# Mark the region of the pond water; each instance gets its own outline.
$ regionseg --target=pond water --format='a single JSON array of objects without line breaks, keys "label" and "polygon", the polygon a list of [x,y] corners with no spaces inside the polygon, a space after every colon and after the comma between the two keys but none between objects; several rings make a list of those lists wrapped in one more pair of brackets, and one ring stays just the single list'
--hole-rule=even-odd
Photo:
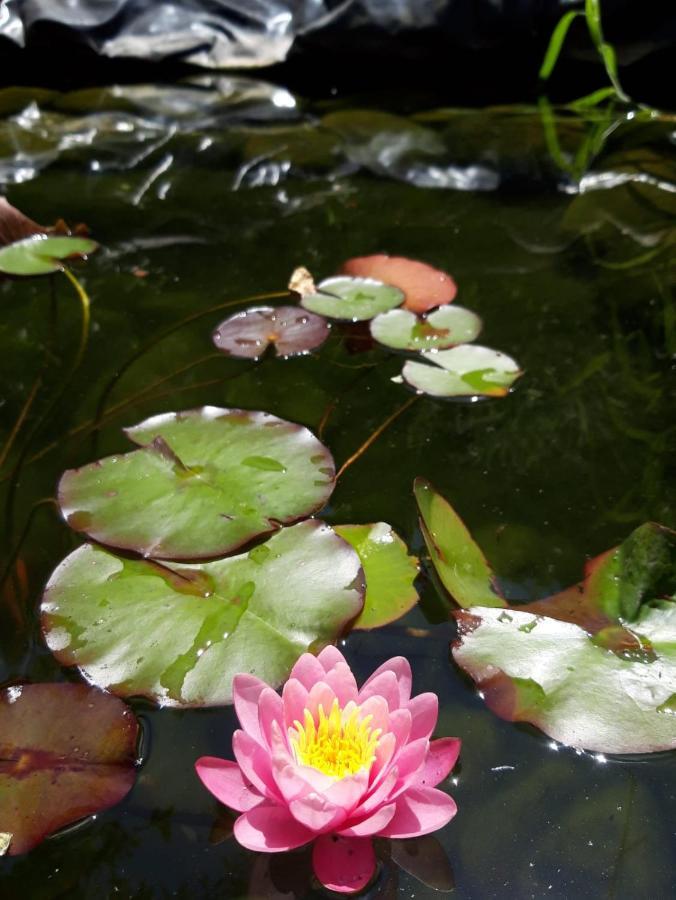
[{"label": "pond water", "polygon": [[[23,280],[0,284],[0,447],[4,444],[40,376],[34,399],[1,474],[2,566],[10,565],[0,599],[0,682],[77,680],[77,672],[62,670],[41,641],[36,611],[44,584],[57,563],[80,542],[48,501],[63,470],[130,447],[120,429],[155,413],[209,404],[265,410],[320,432],[340,466],[412,393],[393,381],[402,359],[336,330],[319,352],[295,359],[236,360],[217,353],[209,335],[240,297],[284,289],[292,269],[303,264],[319,277],[329,276],[348,257],[383,251],[425,260],[453,274],[459,286],[458,301],[484,320],[483,342],[516,357],[526,372],[507,399],[460,404],[421,396],[344,472],[322,516],[330,523],[388,521],[420,557],[425,555],[411,490],[415,475],[430,479],[465,519],[514,598],[535,599],[579,580],[585,559],[619,543],[636,525],[651,519],[676,527],[673,481],[673,357],[676,347],[673,278],[676,120],[626,108],[581,114],[547,108],[430,109],[423,96],[355,98],[308,105],[279,87],[223,78],[174,88],[140,87],[73,94],[0,92],[0,179],[11,202],[39,222],[86,222],[103,248],[77,271],[92,300],[91,334],[83,362],[54,409],[49,409],[77,349],[80,310],[66,280]],[[450,607],[424,570],[419,582],[421,604],[402,619],[379,630],[352,633],[340,646],[361,679],[391,655],[406,655],[413,665],[415,691],[435,690],[441,699],[438,734],[462,737],[461,763],[448,786],[458,802],[458,816],[438,835],[453,873],[456,897],[667,897],[676,884],[676,777],[673,753],[609,759],[560,747],[535,729],[497,719],[449,657]],[[0,865],[2,898],[186,898],[314,896],[300,861],[259,859],[228,838],[228,821],[192,769],[199,755],[231,756],[233,709],[159,710],[146,701],[131,701],[143,724],[143,764],[133,791],[115,808]],[[373,895],[418,898],[437,896],[435,888],[386,863]]]}]

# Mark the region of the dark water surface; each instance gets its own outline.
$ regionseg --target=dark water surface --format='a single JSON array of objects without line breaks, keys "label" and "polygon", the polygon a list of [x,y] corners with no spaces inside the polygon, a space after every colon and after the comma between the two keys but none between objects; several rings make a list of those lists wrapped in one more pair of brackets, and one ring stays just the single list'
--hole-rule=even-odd
[{"label": "dark water surface", "polygon": [[[580,579],[584,559],[614,545],[645,519],[676,526],[673,480],[673,358],[676,351],[673,256],[676,179],[673,162],[676,120],[625,109],[586,115],[527,108],[430,111],[423,98],[365,98],[307,107],[279,88],[226,80],[173,89],[135,88],[64,95],[0,92],[0,179],[10,200],[37,221],[86,221],[103,249],[78,271],[92,299],[92,330],[84,362],[50,420],[39,425],[77,349],[79,308],[64,278],[52,305],[49,279],[0,284],[0,447],[4,445],[41,369],[44,381],[0,476],[2,566],[24,534],[0,601],[0,684],[77,678],[60,669],[41,640],[35,611],[50,571],[79,541],[43,499],[51,497],[62,470],[129,447],[120,429],[154,413],[208,404],[260,409],[319,429],[339,465],[411,394],[390,379],[400,371],[401,357],[348,344],[336,330],[318,354],[291,360],[235,361],[215,353],[209,334],[226,312],[197,316],[152,345],[163,330],[215,305],[284,287],[292,268],[303,263],[322,278],[349,256],[382,251],[424,259],[451,272],[459,284],[458,302],[483,316],[482,342],[515,356],[527,372],[507,399],[469,405],[419,398],[342,477],[323,516],[331,523],[390,521],[416,553],[424,553],[410,488],[415,475],[427,476],[457,507],[515,597],[534,599]],[[442,707],[437,734],[463,737],[463,753],[451,790],[460,806],[456,819],[439,834],[453,870],[458,898],[667,898],[676,885],[676,776],[673,753],[612,760],[557,747],[536,730],[497,719],[449,659],[448,603],[424,574],[420,607],[386,629],[350,635],[342,648],[361,679],[390,655],[403,654],[413,663],[415,691],[438,691]],[[274,891],[267,858],[259,859],[222,835],[228,823],[192,771],[200,754],[231,756],[232,709],[163,710],[132,703],[144,726],[144,766],[124,803],[20,857],[0,861],[0,898],[183,898],[311,896],[298,865],[273,862]],[[386,865],[373,894],[421,899],[439,894],[404,872]],[[18,604],[25,612],[25,627],[9,613]],[[100,430],[92,427],[100,404],[105,409]]]}]

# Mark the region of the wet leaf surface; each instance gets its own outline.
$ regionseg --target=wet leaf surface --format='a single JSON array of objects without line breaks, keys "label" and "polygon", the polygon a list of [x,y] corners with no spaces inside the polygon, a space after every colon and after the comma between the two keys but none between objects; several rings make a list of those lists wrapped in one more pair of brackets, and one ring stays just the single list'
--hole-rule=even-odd
[{"label": "wet leaf surface", "polygon": [[305,309],[334,319],[352,321],[367,321],[381,313],[400,305],[404,299],[404,294],[400,289],[370,278],[357,278],[337,276],[321,281],[317,287],[317,293],[304,295],[301,299],[301,304]]},{"label": "wet leaf surface", "polygon": [[86,685],[57,683],[11,686],[0,693],[0,831],[11,836],[8,846],[9,856],[25,853],[54,831],[118,803],[130,791],[136,776],[136,750],[138,727],[134,714],[118,699]]},{"label": "wet leaf surface", "polygon": [[69,236],[50,236],[38,234],[0,248],[0,272],[10,275],[25,276],[48,274],[62,269],[64,260],[86,256],[94,252],[99,247],[96,242],[88,238]]},{"label": "wet leaf surface", "polygon": [[307,429],[263,412],[204,407],[198,410],[158,415],[124,431],[142,449],[104,459],[81,468],[67,471],[59,483],[59,501],[64,516],[71,527],[107,545],[134,551],[157,559],[201,559],[222,555],[263,534],[308,515],[322,507],[334,488],[334,469],[331,454]]},{"label": "wet leaf surface", "polygon": [[676,748],[676,534],[652,522],[639,527],[619,546],[587,563],[585,581],[552,597],[524,605],[510,605],[496,594],[494,578],[483,554],[452,507],[425,480],[417,479],[415,487],[423,532],[432,562],[444,586],[462,609],[455,613],[460,636],[453,648],[454,660],[471,675],[490,709],[506,720],[531,722],[556,740],[577,748],[615,754],[651,752]]},{"label": "wet leaf surface", "polygon": [[43,234],[47,230],[26,216],[19,210],[10,204],[5,197],[0,197],[0,246],[4,246],[30,237],[36,234]]},{"label": "wet leaf surface", "polygon": [[481,396],[494,397],[503,397],[507,395],[511,386],[522,374],[517,363],[507,355],[489,348],[471,344],[458,346],[447,350],[435,350],[423,351],[421,355],[433,365],[407,360],[402,371],[402,376],[407,383],[416,389],[432,396],[445,397]]},{"label": "wet leaf surface", "polygon": [[229,355],[257,360],[271,344],[277,355],[283,357],[307,353],[319,347],[329,335],[330,326],[323,317],[294,306],[249,308],[230,317],[220,324],[213,333],[212,337],[216,347]]},{"label": "wet leaf surface", "polygon": [[472,341],[479,335],[482,325],[480,318],[469,310],[454,305],[440,308],[431,312],[423,318],[406,309],[393,309],[374,318],[370,325],[371,335],[380,343],[393,349],[414,351],[429,349],[446,349],[456,345]]},{"label": "wet leaf surface", "polygon": [[418,560],[409,555],[405,544],[389,525],[383,522],[371,525],[346,525],[334,526],[334,530],[357,551],[363,566],[366,580],[366,595],[363,609],[352,627],[360,629],[369,629],[379,627],[399,618],[411,609],[419,600],[414,584],[419,571]]},{"label": "wet leaf surface", "polygon": [[374,279],[399,288],[404,292],[405,298],[404,305],[406,309],[419,313],[450,303],[457,295],[457,286],[450,275],[434,268],[426,263],[401,257],[380,254],[378,255],[353,258],[344,263],[340,270],[346,275]]},{"label": "wet leaf surface", "polygon": [[314,518],[283,530],[246,553],[199,565],[177,565],[122,558],[95,545],[83,545],[63,561],[49,581],[42,603],[42,625],[47,644],[63,665],[78,665],[89,681],[123,696],[144,695],[164,705],[201,706],[231,703],[231,681],[237,672],[251,672],[274,686],[282,682],[298,657],[307,650],[317,650],[336,639],[362,609],[364,594],[363,570],[357,553],[328,526]]},{"label": "wet leaf surface", "polygon": [[419,523],[432,563],[441,582],[458,605],[465,608],[476,605],[502,607],[506,605],[506,601],[502,598],[493,573],[481,550],[473,540],[466,527],[453,508],[425,479],[417,478],[414,483],[414,493],[419,513]]}]

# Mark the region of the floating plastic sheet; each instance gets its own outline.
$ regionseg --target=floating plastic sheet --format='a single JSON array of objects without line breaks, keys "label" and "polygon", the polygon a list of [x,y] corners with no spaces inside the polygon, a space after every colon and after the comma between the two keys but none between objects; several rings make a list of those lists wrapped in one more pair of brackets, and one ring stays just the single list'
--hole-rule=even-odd
[{"label": "floating plastic sheet", "polygon": [[[559,17],[573,5],[573,0],[521,0],[517,3],[506,3],[501,0],[171,0],[7,0],[0,4],[0,35],[22,46],[30,44],[33,26],[55,25],[64,28],[105,57],[134,57],[153,60],[173,58],[208,68],[267,66],[284,60],[297,38],[319,31],[328,33],[328,42],[340,46],[345,40],[345,30],[367,26],[382,33],[384,42],[389,34],[432,28],[447,35],[454,43],[471,47],[494,46],[519,36],[528,40],[535,34],[547,35]],[[674,17],[667,3],[659,15],[648,16],[645,24],[637,21],[627,3],[609,0],[603,4],[606,21],[621,35],[622,59],[630,62],[674,40]]]}]

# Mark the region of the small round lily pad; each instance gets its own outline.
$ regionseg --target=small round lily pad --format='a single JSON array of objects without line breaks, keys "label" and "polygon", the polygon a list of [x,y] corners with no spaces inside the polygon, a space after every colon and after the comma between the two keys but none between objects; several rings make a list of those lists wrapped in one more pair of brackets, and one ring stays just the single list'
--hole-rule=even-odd
[{"label": "small round lily pad", "polygon": [[78,665],[89,681],[122,696],[144,695],[164,705],[201,706],[231,703],[232,678],[239,672],[253,673],[273,686],[283,682],[299,655],[333,642],[362,610],[364,598],[364,577],[359,555],[325,523],[311,518],[279,532],[246,553],[196,565],[181,564],[125,558],[89,543],[72,552],[53,572],[42,601],[42,628],[48,646],[63,665]]},{"label": "small round lily pad", "polygon": [[378,254],[370,256],[352,258],[343,264],[341,271],[348,275],[377,279],[385,283],[399,287],[405,294],[405,308],[418,313],[450,303],[457,295],[457,287],[450,275],[423,262],[402,257]]},{"label": "small round lily pad", "polygon": [[323,317],[294,306],[254,307],[237,313],[218,325],[212,336],[216,347],[231,356],[256,359],[263,355],[268,346],[273,345],[278,356],[285,357],[308,353],[321,345],[329,335],[330,326]]},{"label": "small round lily pad", "polygon": [[442,307],[433,311],[423,318],[406,309],[394,309],[377,316],[370,324],[371,336],[380,343],[392,349],[414,351],[429,349],[446,349],[456,345],[472,341],[479,335],[482,325],[481,320],[473,311],[454,305]]},{"label": "small round lily pad", "polygon": [[107,458],[64,473],[59,485],[59,503],[69,526],[102,543],[160,559],[202,559],[224,555],[256,537],[311,514],[323,506],[334,488],[334,464],[329,450],[305,428],[263,412],[207,407],[191,411],[158,415],[124,431],[141,449]]},{"label": "small round lily pad", "polygon": [[64,260],[74,257],[82,257],[95,251],[99,247],[96,242],[87,238],[64,236],[50,236],[37,234],[31,237],[12,243],[0,249],[0,272],[10,275],[28,276],[48,274],[62,269]]},{"label": "small round lily pad", "polygon": [[403,380],[418,390],[433,396],[446,397],[478,396],[503,397],[508,393],[511,386],[522,373],[517,363],[506,354],[478,345],[464,344],[447,350],[423,351],[422,357],[433,365],[407,360],[402,371]]},{"label": "small round lily pad", "polygon": [[367,321],[381,313],[400,305],[404,299],[404,293],[398,288],[370,278],[355,278],[344,276],[338,276],[326,279],[317,286],[317,293],[304,295],[300,302],[305,309],[334,319],[352,321]]}]

